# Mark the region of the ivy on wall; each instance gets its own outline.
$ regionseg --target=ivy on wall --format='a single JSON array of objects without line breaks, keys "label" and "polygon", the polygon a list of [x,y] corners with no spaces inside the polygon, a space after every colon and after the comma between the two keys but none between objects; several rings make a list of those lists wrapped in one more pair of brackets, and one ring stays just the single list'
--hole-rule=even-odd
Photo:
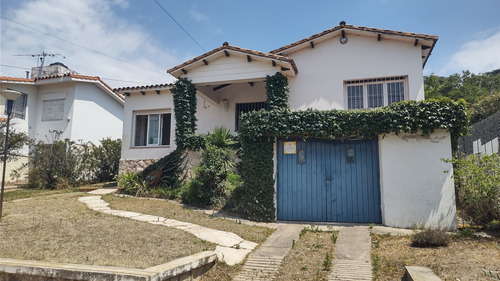
[{"label": "ivy on wall", "polygon": [[192,143],[197,144],[200,142],[198,137],[195,136],[196,126],[196,116],[195,118],[197,98],[196,97],[196,89],[193,83],[186,78],[181,78],[175,82],[171,90],[173,95],[174,109],[176,124],[175,134],[176,138],[176,143],[179,148],[186,148],[191,146]]},{"label": "ivy on wall", "polygon": [[301,137],[306,138],[311,137],[343,140],[355,138],[360,139],[374,138],[380,135],[392,133],[407,133],[427,135],[431,133],[436,129],[447,129],[454,138],[467,133],[468,119],[465,101],[456,102],[448,99],[441,100],[407,101],[392,104],[388,106],[372,110],[355,110],[351,111],[341,110],[331,110],[323,111],[312,109],[301,111],[293,111],[286,109],[252,112],[242,115],[240,135],[260,137],[266,136],[289,137]]},{"label": "ivy on wall", "polygon": [[266,76],[266,83],[267,105],[267,110],[271,110],[288,108],[288,95],[289,91],[288,84],[288,80],[286,76],[279,72],[272,76]]}]

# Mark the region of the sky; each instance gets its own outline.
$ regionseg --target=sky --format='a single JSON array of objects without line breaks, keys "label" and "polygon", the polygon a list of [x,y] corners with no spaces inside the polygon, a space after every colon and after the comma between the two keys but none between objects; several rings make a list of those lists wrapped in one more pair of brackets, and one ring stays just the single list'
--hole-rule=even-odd
[{"label": "sky", "polygon": [[55,62],[61,62],[82,75],[98,76],[113,88],[119,87],[171,83],[175,80],[166,70],[222,45],[226,41],[232,45],[267,52],[336,26],[343,20],[348,24],[432,35],[438,35],[439,39],[424,70],[424,76],[433,73],[446,76],[466,70],[476,73],[481,73],[500,68],[500,0],[367,0],[361,1],[313,0],[305,1],[257,0],[251,1],[229,0],[71,0],[0,0],[0,76],[23,77],[40,60],[29,55],[45,53],[58,55],[46,57],[45,65]]}]

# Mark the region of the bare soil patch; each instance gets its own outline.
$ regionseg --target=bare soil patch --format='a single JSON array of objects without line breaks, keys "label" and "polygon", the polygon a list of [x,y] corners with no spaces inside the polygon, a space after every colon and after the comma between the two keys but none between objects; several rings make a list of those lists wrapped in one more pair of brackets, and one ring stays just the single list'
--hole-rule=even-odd
[{"label": "bare soil patch", "polygon": [[327,252],[330,256],[330,261],[333,262],[334,256],[334,239],[332,239],[332,235],[337,236],[338,232],[332,232],[312,231],[310,230],[306,232],[302,232],[300,237],[293,247],[285,257],[275,280],[327,280],[327,278],[329,271],[325,269],[325,261]]},{"label": "bare soil patch", "polygon": [[146,268],[164,263],[205,250],[212,250],[216,248],[214,244],[201,240],[190,234],[176,229],[104,214],[91,210],[84,204],[77,200],[83,193],[69,193],[56,196],[37,197],[30,200],[4,202],[4,216],[0,225],[0,257],[8,258],[81,264],[138,268]]},{"label": "bare soil patch", "polygon": [[400,236],[372,235],[372,257],[375,280],[400,280],[404,273],[404,266],[422,266],[430,268],[443,280],[459,280],[464,281],[471,280],[499,280],[487,276],[483,270],[500,271],[500,233],[496,233],[493,239],[483,238],[463,238],[453,237],[450,244],[446,247],[430,248],[417,248],[411,246],[411,236]]},{"label": "bare soil patch", "polygon": [[180,205],[172,203],[167,200],[137,198],[125,197],[120,197],[113,195],[107,195],[102,198],[110,204],[110,208],[114,209],[130,211],[159,216],[163,217],[196,224],[206,227],[224,231],[232,232],[238,235],[242,238],[259,244],[265,241],[272,233],[274,229],[265,227],[248,225],[239,223],[235,220],[211,216],[195,210],[190,209]]}]

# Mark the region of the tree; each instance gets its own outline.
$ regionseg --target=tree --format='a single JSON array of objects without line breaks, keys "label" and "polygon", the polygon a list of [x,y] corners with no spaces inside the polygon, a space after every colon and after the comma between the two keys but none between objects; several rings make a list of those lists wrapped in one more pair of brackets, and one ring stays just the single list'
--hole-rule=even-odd
[{"label": "tree", "polygon": [[[7,163],[16,160],[20,155],[22,149],[28,145],[29,139],[26,133],[16,131],[16,129],[12,127],[12,122],[9,130],[9,143],[7,146],[8,150],[7,151]],[[0,153],[0,161],[3,161],[3,154],[5,142],[5,137],[6,121],[0,121],[0,151],[3,153]]]}]

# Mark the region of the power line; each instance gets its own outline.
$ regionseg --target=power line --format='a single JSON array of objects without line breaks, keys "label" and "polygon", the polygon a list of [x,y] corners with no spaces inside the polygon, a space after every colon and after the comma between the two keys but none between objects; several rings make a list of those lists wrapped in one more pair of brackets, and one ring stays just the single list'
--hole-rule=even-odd
[{"label": "power line", "polygon": [[142,68],[153,72],[165,74],[162,72],[160,72],[137,64],[115,57],[109,55],[96,50],[94,50],[85,46],[67,40],[51,34],[31,27],[24,24],[8,18],[1,16],[0,17],[1,18],[14,23],[20,25],[24,27],[41,33],[54,38],[65,42],[79,47],[98,54],[117,60],[122,62]]},{"label": "power line", "polygon": [[159,7],[177,24],[194,42],[205,52],[207,51],[195,40],[193,36],[191,36],[189,32],[182,26],[180,24],[160,3],[156,0],[154,0]]}]

